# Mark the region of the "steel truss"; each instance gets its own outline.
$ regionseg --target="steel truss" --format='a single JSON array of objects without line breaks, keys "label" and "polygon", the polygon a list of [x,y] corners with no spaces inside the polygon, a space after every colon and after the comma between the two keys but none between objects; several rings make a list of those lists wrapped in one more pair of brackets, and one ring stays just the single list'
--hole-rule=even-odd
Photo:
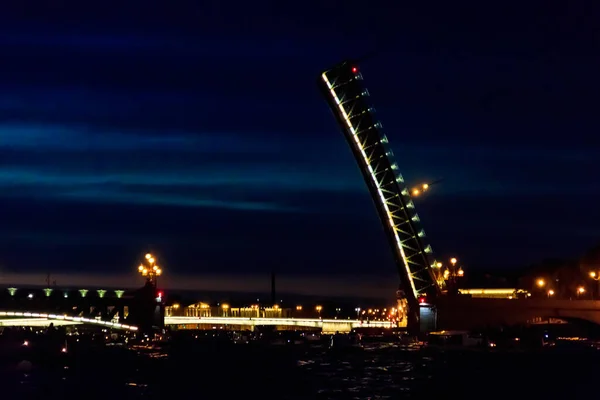
[{"label": "steel truss", "polygon": [[395,260],[401,280],[401,285],[405,291],[410,309],[416,310],[418,319],[419,296],[436,297],[440,290],[434,271],[435,264],[431,258],[432,248],[424,243],[425,233],[419,223],[419,218],[407,187],[395,161],[386,136],[381,131],[382,125],[374,116],[374,109],[366,102],[369,94],[362,82],[362,76],[354,63],[346,61],[321,74],[319,85],[323,91],[339,123],[350,146],[374,201],[383,226],[393,250]]}]

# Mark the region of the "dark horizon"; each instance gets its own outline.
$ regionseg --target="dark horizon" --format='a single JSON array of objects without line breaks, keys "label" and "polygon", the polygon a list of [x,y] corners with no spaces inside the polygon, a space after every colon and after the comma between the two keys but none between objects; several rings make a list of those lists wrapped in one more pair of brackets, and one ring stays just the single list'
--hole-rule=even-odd
[{"label": "dark horizon", "polygon": [[593,214],[600,191],[597,105],[600,82],[591,22],[573,20],[558,9],[539,10],[527,5],[491,12],[484,6],[466,8],[440,4],[435,15],[427,5],[366,8],[352,1],[343,6],[322,4],[309,9],[283,5],[275,12],[256,4],[224,9],[185,4],[179,10],[148,10],[147,20],[137,18],[138,6],[124,5],[115,13],[98,12],[82,6],[41,14],[8,7],[0,18],[0,154],[0,272],[23,274],[99,274],[116,279],[133,273],[145,251],[156,253],[167,279],[200,281],[203,276],[226,276],[234,283],[275,270],[282,276],[301,276],[306,288],[317,287],[320,275],[335,276],[339,291],[354,291],[354,276],[393,277],[396,270],[374,207],[346,143],[315,83],[319,73],[337,62],[377,50],[360,68],[405,180],[413,185],[445,178],[415,203],[434,253],[443,260],[456,255],[467,270],[515,269],[551,258],[577,258],[600,241],[600,219]]}]

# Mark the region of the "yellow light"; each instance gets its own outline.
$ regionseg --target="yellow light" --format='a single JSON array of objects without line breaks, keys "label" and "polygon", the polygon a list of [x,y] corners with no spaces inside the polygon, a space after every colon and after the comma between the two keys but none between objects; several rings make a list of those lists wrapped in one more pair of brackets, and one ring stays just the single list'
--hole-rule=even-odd
[{"label": "yellow light", "polygon": [[538,279],[536,283],[538,287],[544,287],[545,285],[545,281],[542,279]]},{"label": "yellow light", "polygon": [[152,264],[155,262],[155,259],[151,257],[151,258],[148,259],[148,261],[151,265]]},{"label": "yellow light", "polygon": [[227,304],[222,304],[222,308],[225,309],[229,309],[229,305]]},{"label": "yellow light", "polygon": [[145,256],[146,259],[149,260],[153,257],[152,256],[150,253],[147,253]]},{"label": "yellow light", "polygon": [[460,277],[464,276],[464,270],[460,269],[458,271],[458,276],[460,276]]},{"label": "yellow light", "polygon": [[160,268],[156,265],[154,265],[153,268],[153,270],[157,271],[156,270]]},{"label": "yellow light", "polygon": [[321,305],[317,305],[316,307],[316,311],[320,311],[319,312],[322,310],[322,306]]},{"label": "yellow light", "polygon": [[175,309],[179,309],[180,307],[180,305],[178,304],[173,304],[173,308]]},{"label": "yellow light", "polygon": [[555,294],[554,290],[549,290],[548,293],[549,296],[553,296]]},{"label": "yellow light", "polygon": [[429,187],[430,186],[426,183],[422,185],[423,190],[427,190]]},{"label": "yellow light", "polygon": [[437,268],[442,268],[443,264],[441,262],[437,262],[436,265]]},{"label": "yellow light", "polygon": [[420,193],[421,192],[417,189],[413,189],[412,194],[414,196],[418,196]]},{"label": "yellow light", "polygon": [[143,265],[139,265],[138,270],[139,272],[140,270],[140,272],[144,270],[144,266]]},{"label": "yellow light", "polygon": [[455,258],[451,258],[450,261],[452,265],[455,265],[457,263],[457,259]]},{"label": "yellow light", "polygon": [[156,275],[159,276],[162,274],[162,270],[161,269],[157,269],[156,271]]},{"label": "yellow light", "polygon": [[585,288],[583,287],[578,287],[577,291],[581,294],[585,292]]},{"label": "yellow light", "polygon": [[303,310],[302,309],[302,307],[303,306],[300,305],[296,306],[296,310],[299,311]]},{"label": "yellow light", "polygon": [[589,273],[589,276],[592,278],[596,278],[597,275],[596,272],[592,271]]}]

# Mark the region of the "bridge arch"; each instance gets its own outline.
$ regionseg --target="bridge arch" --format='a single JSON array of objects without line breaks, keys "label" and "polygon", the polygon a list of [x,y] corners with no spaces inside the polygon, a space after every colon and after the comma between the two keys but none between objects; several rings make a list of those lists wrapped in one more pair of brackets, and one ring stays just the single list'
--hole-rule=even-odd
[{"label": "bridge arch", "polygon": [[62,321],[71,322],[77,324],[86,324],[106,327],[112,329],[134,331],[138,331],[138,327],[131,325],[112,322],[75,316],[53,314],[51,313],[43,313],[24,311],[0,311],[0,327],[3,321],[13,321],[18,318],[36,319],[52,321]]}]

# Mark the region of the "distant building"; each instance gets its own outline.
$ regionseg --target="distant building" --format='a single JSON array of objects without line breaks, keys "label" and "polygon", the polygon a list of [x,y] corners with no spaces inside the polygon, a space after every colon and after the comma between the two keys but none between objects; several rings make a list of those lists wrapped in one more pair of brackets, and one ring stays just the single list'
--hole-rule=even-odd
[{"label": "distant building", "polygon": [[254,318],[288,318],[292,317],[292,310],[287,308],[282,308],[277,305],[270,307],[260,307],[257,305],[242,307],[232,307],[227,304],[223,304],[216,306],[211,306],[206,303],[200,302],[183,307],[179,304],[175,304],[165,307],[165,316],[173,316],[198,317],[231,317]]},{"label": "distant building", "polygon": [[474,298],[496,298],[509,299],[526,298],[531,296],[531,293],[525,290],[512,288],[475,288],[473,289],[459,289],[459,293],[463,295],[468,295]]}]

